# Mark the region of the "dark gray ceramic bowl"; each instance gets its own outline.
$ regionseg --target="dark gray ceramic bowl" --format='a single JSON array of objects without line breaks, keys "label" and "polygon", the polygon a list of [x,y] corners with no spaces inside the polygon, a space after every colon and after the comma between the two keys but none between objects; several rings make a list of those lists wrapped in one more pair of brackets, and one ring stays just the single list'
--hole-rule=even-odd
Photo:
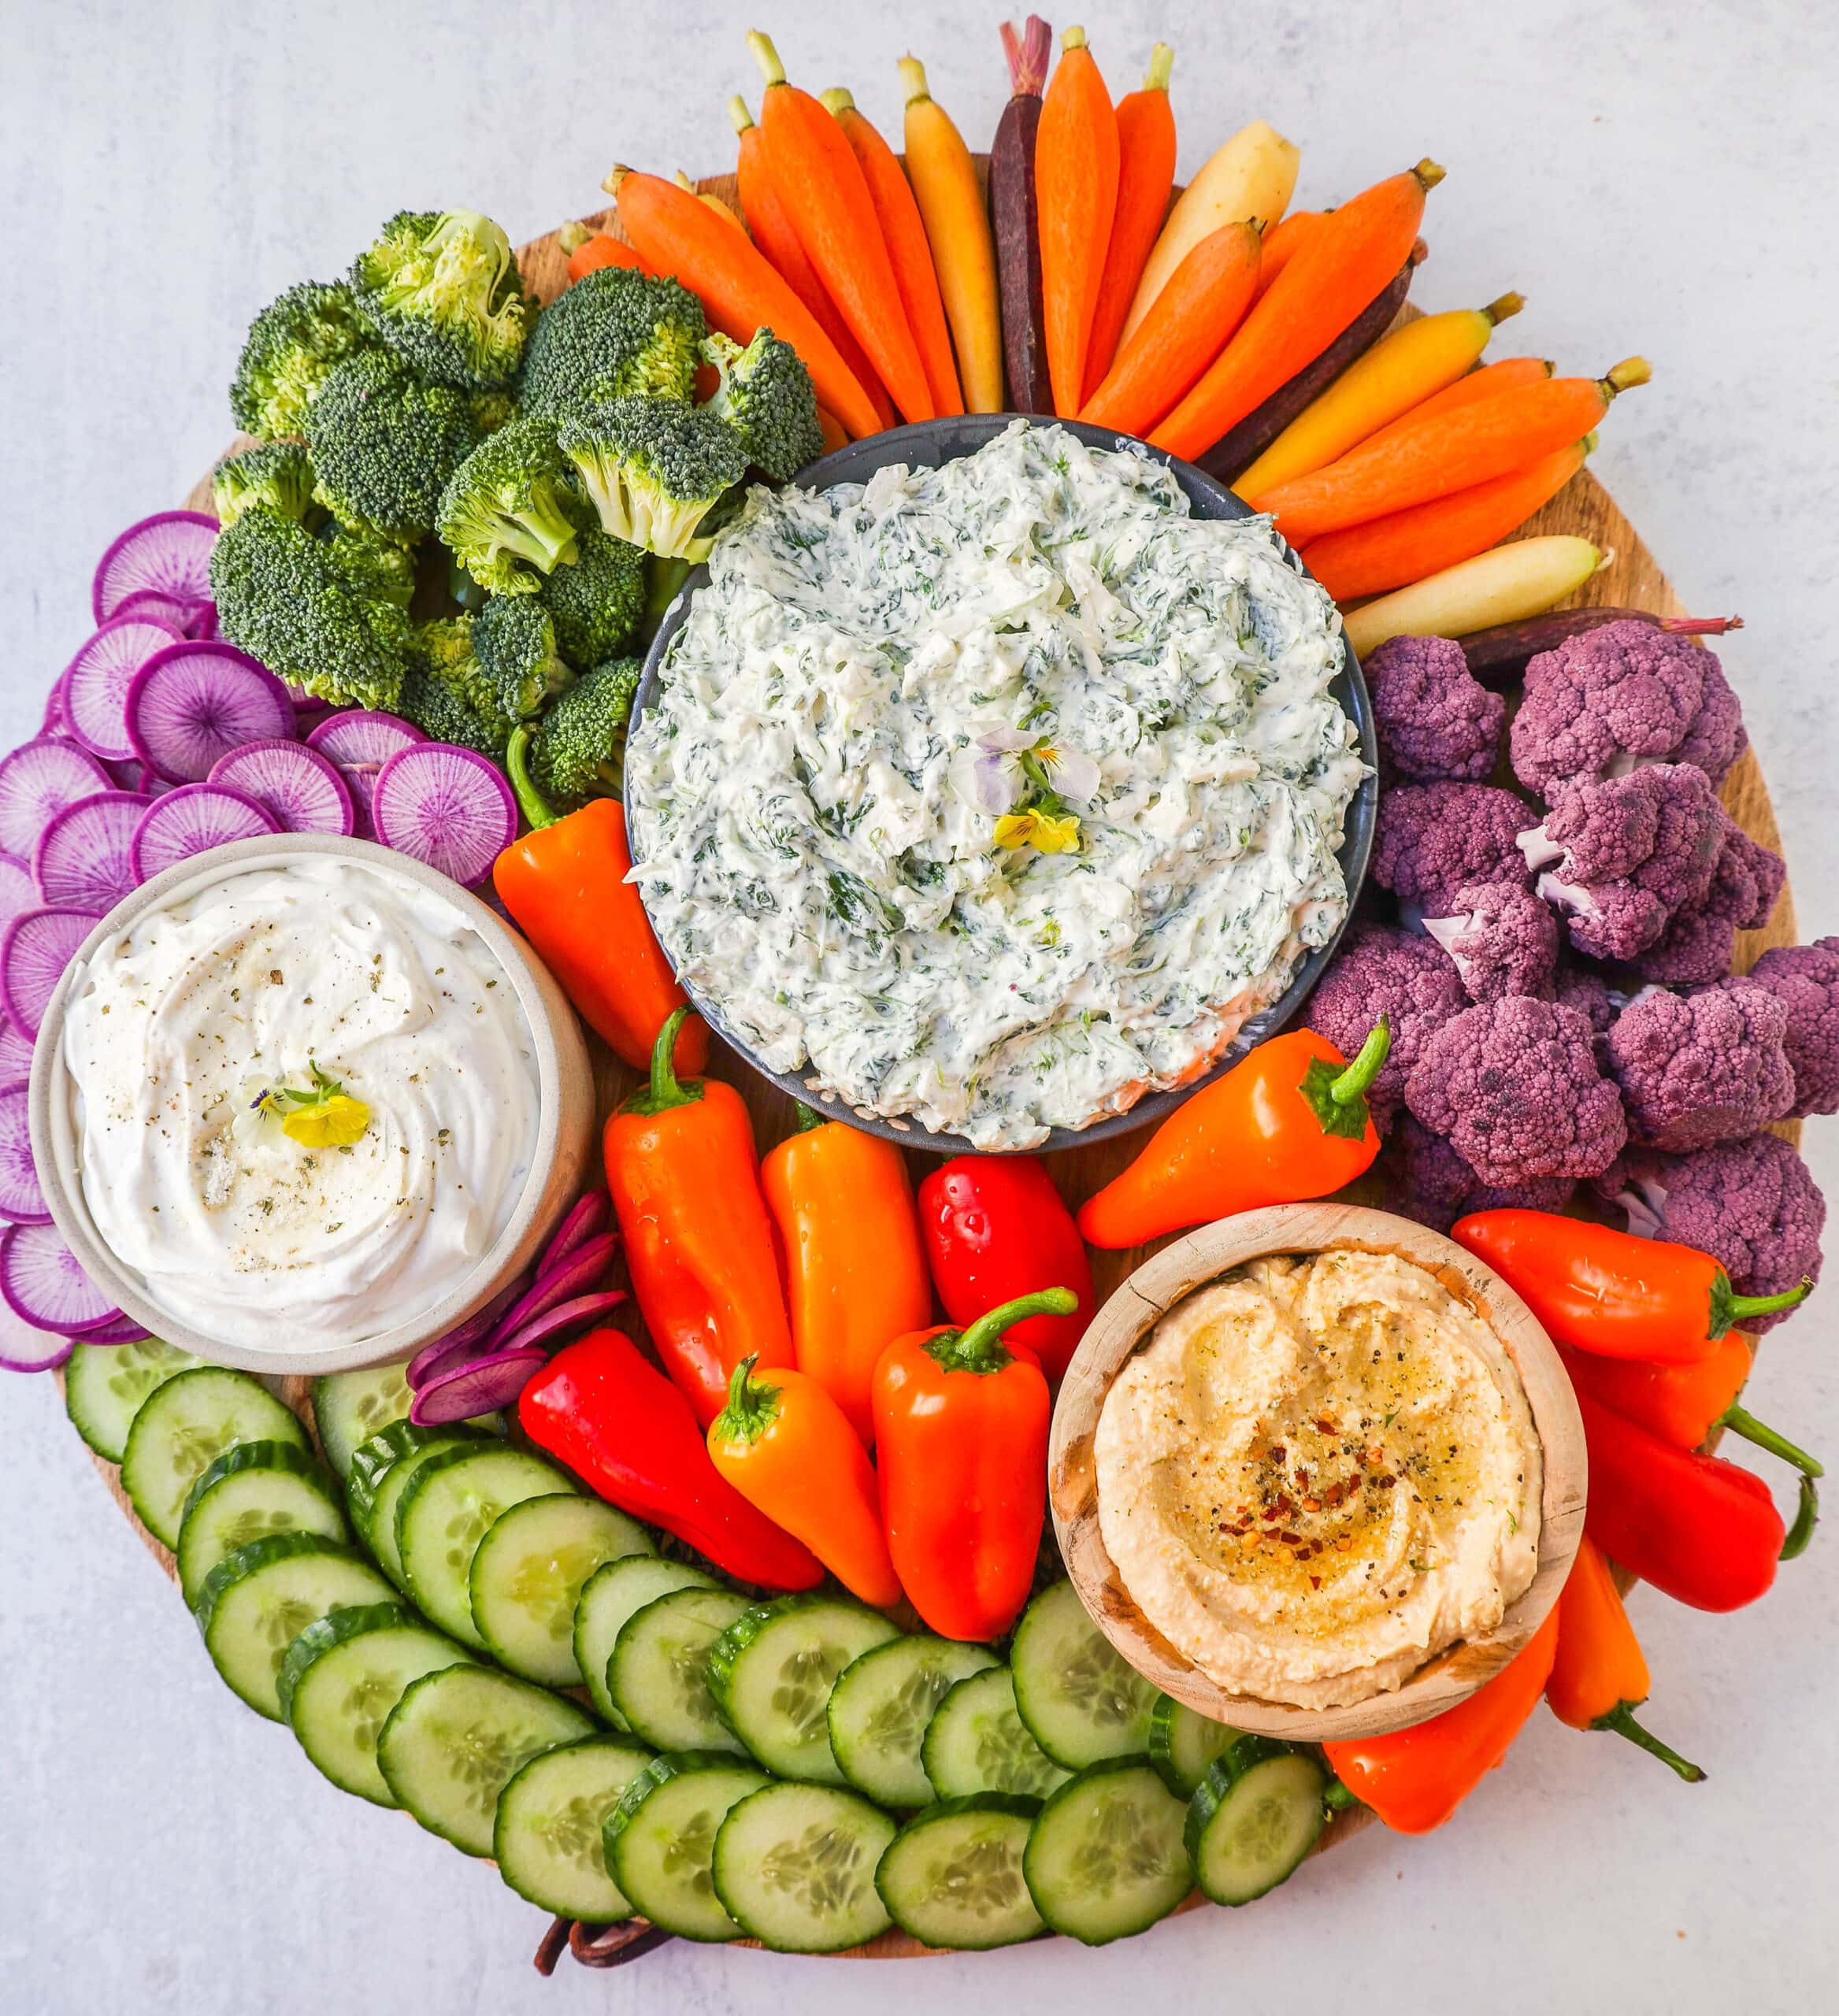
[{"label": "dark gray ceramic bowl", "polygon": [[[933,467],[970,454],[1009,426],[1018,416],[1006,413],[947,418],[891,430],[842,449],[807,466],[797,480],[815,490],[845,483],[863,484],[889,463]],[[1255,1044],[1281,1028],[1296,1014],[1333,954],[1337,939],[1307,954],[1278,1002],[1249,1022],[1203,1077],[1166,1091],[1145,1095],[1128,1110],[1079,1129],[1055,1128],[1034,1152],[1062,1151],[1159,1123],[1198,1088],[1220,1075]],[[1350,806],[1340,859],[1348,889],[1350,914],[1366,873],[1377,810],[1377,780],[1368,776]],[[962,1136],[929,1131],[911,1120],[890,1121],[855,1112],[831,1098],[816,1100],[824,1111],[902,1145],[954,1155],[974,1151]],[[632,713],[636,722],[656,693],[666,657],[687,613],[688,599],[708,580],[706,567],[698,567],[665,615],[647,654]],[[1195,467],[1151,448],[1148,452],[1168,464],[1199,518],[1239,518],[1255,515],[1232,491]],[[1367,689],[1351,646],[1332,689],[1356,725],[1369,768],[1376,763],[1375,736]],[[721,1005],[690,991],[696,1007],[721,1037],[758,1073],[794,1099],[814,1103],[814,1094],[802,1077],[768,1072],[724,1021]],[[1077,422],[1036,422],[1061,425],[1092,447],[1105,449],[1140,444],[1113,431]]]}]

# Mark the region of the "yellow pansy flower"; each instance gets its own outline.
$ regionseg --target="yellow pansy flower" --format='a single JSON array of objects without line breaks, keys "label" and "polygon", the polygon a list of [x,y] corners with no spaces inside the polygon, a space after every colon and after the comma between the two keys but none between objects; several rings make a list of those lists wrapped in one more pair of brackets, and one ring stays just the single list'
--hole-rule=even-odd
[{"label": "yellow pansy flower", "polygon": [[1077,852],[1081,844],[1080,822],[1077,814],[1055,814],[1038,809],[1005,814],[996,821],[993,838],[996,845],[1013,851],[1030,844],[1043,853]]}]

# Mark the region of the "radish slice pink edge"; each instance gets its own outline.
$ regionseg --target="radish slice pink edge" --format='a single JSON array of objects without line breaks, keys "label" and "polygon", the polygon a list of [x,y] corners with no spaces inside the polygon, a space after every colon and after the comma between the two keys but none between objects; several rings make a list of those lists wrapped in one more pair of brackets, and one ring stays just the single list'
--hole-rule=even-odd
[{"label": "radish slice pink edge", "polygon": [[13,1225],[0,1232],[0,1297],[21,1321],[42,1330],[55,1330],[72,1336],[109,1327],[120,1320],[120,1314],[89,1279],[56,1231],[50,1225]]},{"label": "radish slice pink edge", "polygon": [[[169,867],[219,846],[276,832],[276,825],[263,806],[247,793],[224,785],[201,783],[184,785],[146,803],[132,841],[132,856],[137,880],[146,882]],[[3,959],[0,959],[0,988],[4,984]]]},{"label": "radish slice pink edge", "polygon": [[410,1420],[417,1425],[434,1425],[459,1421],[513,1405],[531,1377],[549,1362],[546,1351],[532,1348],[499,1352],[480,1358],[431,1381],[416,1393],[410,1408]]},{"label": "radish slice pink edge", "polygon": [[46,1332],[22,1322],[0,1304],[0,1370],[26,1374],[54,1370],[68,1361],[74,1350],[76,1340]]},{"label": "radish slice pink edge", "polygon": [[[42,902],[35,879],[26,867],[7,855],[0,854],[0,930],[13,918],[28,909],[40,907]],[[0,1080],[6,1076],[3,1065],[0,1065]]]},{"label": "radish slice pink edge", "polygon": [[315,724],[306,736],[308,746],[331,760],[339,769],[354,801],[354,833],[362,839],[376,837],[369,809],[376,782],[384,763],[400,750],[428,741],[423,731],[399,717],[379,710],[354,710],[340,713]]},{"label": "radish slice pink edge", "polygon": [[76,740],[106,762],[126,762],[135,754],[125,725],[126,693],[135,675],[155,653],[187,641],[176,626],[147,617],[117,617],[102,625],[80,650],[58,682],[61,713]]},{"label": "radish slice pink edge", "polygon": [[469,887],[486,879],[497,857],[517,836],[519,812],[508,780],[495,764],[474,751],[428,741],[400,750],[384,763],[376,778],[369,810],[380,843]]},{"label": "radish slice pink edge", "polygon": [[218,759],[207,782],[236,789],[258,802],[282,832],[350,836],[354,830],[354,811],[351,793],[335,764],[318,751],[291,739],[269,738],[244,744]]},{"label": "radish slice pink edge", "polygon": [[124,703],[127,729],[132,754],[160,776],[182,783],[203,781],[221,757],[245,743],[264,739],[294,739],[295,716],[283,682],[254,659],[222,643],[180,642],[155,653],[130,680]]},{"label": "radish slice pink edge", "polygon": [[218,635],[216,605],[211,601],[188,601],[151,588],[138,590],[124,598],[114,609],[110,621],[132,617],[147,617],[169,626],[180,636],[198,640],[213,639]]},{"label": "radish slice pink edge", "polygon": [[0,1087],[0,1216],[16,1224],[48,1225],[50,1221],[35,1169],[29,1136],[28,1081],[20,1079]]},{"label": "radish slice pink edge", "polygon": [[43,1015],[71,959],[98,919],[96,912],[62,908],[41,908],[23,912],[0,931],[0,1010],[23,1037],[35,1039]]},{"label": "radish slice pink edge", "polygon": [[82,799],[57,812],[44,829],[34,856],[33,873],[43,902],[49,906],[107,912],[137,885],[131,843],[149,802],[135,793],[113,790]]},{"label": "radish slice pink edge", "polygon": [[91,591],[95,621],[99,625],[117,614],[128,596],[141,590],[154,590],[187,604],[209,602],[209,558],[220,527],[210,514],[187,510],[158,513],[130,526],[110,544],[98,563]]},{"label": "radish slice pink edge", "polygon": [[26,743],[0,760],[0,849],[23,863],[31,863],[40,836],[50,818],[65,806],[113,788],[112,780],[99,761],[72,741],[46,736]]}]

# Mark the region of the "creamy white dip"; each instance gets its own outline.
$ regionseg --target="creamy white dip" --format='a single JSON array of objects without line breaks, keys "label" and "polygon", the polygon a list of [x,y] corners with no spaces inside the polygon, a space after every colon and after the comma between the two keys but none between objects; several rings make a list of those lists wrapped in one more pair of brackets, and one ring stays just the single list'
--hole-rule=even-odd
[{"label": "creamy white dip", "polygon": [[[1336,850],[1363,771],[1355,729],[1328,687],[1344,662],[1337,613],[1278,547],[1266,520],[1196,521],[1170,472],[1143,453],[1093,451],[1062,429],[1017,424],[974,454],[936,469],[889,467],[864,486],[757,492],[717,543],[651,706],[631,735],[625,780],[640,881],[657,932],[685,983],[774,1071],[810,1070],[810,1089],[867,1114],[913,1118],[988,1149],[1028,1147],[1055,1127],[1080,1128],[1199,1073],[1285,987],[1303,950],[1331,936],[1347,906]],[[990,773],[1030,803],[1018,744],[1027,743],[1079,830],[1068,851],[1001,845]]]},{"label": "creamy white dip", "polygon": [[[326,858],[234,873],[153,913],[100,948],[73,979],[63,1038],[83,1195],[100,1236],[158,1306],[200,1331],[247,1349],[304,1354],[358,1342],[414,1317],[463,1281],[506,1226],[528,1177],[537,1140],[539,1087],[532,1036],[510,977],[455,906],[409,880],[350,859]],[[287,1089],[311,1091],[314,1067],[369,1110],[363,1133],[348,1147],[305,1145],[284,1130]]]}]

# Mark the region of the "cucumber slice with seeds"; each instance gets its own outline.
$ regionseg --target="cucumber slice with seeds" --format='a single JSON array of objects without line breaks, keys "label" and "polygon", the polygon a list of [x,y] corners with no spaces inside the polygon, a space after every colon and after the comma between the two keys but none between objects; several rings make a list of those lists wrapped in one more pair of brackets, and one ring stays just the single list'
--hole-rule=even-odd
[{"label": "cucumber slice with seeds", "polygon": [[181,1518],[176,1555],[182,1594],[188,1608],[195,1605],[209,1571],[228,1555],[269,1534],[291,1531],[310,1532],[337,1542],[347,1539],[346,1523],[331,1480],[313,1455],[292,1443],[265,1441],[235,1444],[209,1464],[191,1488]]},{"label": "cucumber slice with seeds", "polygon": [[619,1631],[636,1610],[659,1596],[685,1588],[718,1588],[714,1577],[688,1563],[650,1554],[632,1554],[598,1568],[583,1585],[576,1607],[573,1629],[573,1651],[595,1711],[618,1731],[628,1727],[607,1690],[607,1669]]},{"label": "cucumber slice with seeds", "polygon": [[891,1915],[901,1929],[928,1945],[959,1950],[985,1950],[1031,1939],[1045,1929],[1022,1873],[1025,1853],[1040,1801],[1025,1796],[988,1792],[942,1800],[910,1819],[884,1855],[877,1872],[877,1887]]},{"label": "cucumber slice with seeds", "polygon": [[809,1595],[792,1595],[753,1606],[725,1630],[710,1650],[707,1681],[718,1711],[761,1764],[782,1777],[842,1786],[846,1781],[832,1751],[827,1714],[837,1677],[863,1654],[899,1636],[897,1628],[882,1615],[855,1602]]},{"label": "cucumber slice with seeds", "polygon": [[[406,1364],[398,1363],[361,1371],[324,1376],[314,1380],[311,1395],[314,1426],[327,1460],[342,1481],[349,1479],[358,1448],[391,1425],[406,1420],[413,1395],[406,1380]],[[468,1425],[484,1433],[503,1434],[503,1418],[495,1414],[476,1418]]]},{"label": "cucumber slice with seeds", "polygon": [[237,1551],[217,1564],[205,1578],[195,1610],[207,1651],[223,1680],[249,1705],[270,1720],[282,1720],[277,1683],[285,1655],[295,1638],[311,1624],[340,1607],[367,1605],[393,1599],[390,1584],[354,1550],[312,1533],[273,1534]]},{"label": "cucumber slice with seeds", "polygon": [[829,1716],[831,1749],[848,1781],[870,1797],[899,1809],[923,1807],[935,1796],[921,1755],[925,1732],[941,1700],[957,1682],[999,1664],[988,1647],[918,1633],[864,1654],[841,1676],[831,1695]]},{"label": "cucumber slice with seeds", "polygon": [[1050,1758],[1075,1772],[1107,1758],[1147,1754],[1150,1719],[1159,1690],[1129,1666],[1092,1622],[1070,1581],[1052,1584],[1031,1600],[1015,1632],[1010,1651],[1016,1703],[1021,1718]]},{"label": "cucumber slice with seeds", "polygon": [[191,1487],[205,1469],[226,1449],[237,1443],[262,1440],[289,1442],[306,1449],[306,1434],[296,1417],[256,1380],[245,1373],[204,1365],[178,1373],[158,1386],[139,1408],[126,1438],[120,1470],[120,1484],[143,1524],[169,1549],[176,1547],[181,1514]]},{"label": "cucumber slice with seeds", "polygon": [[694,1941],[722,1941],[740,1936],[740,1929],[716,1895],[710,1866],[720,1827],[734,1805],[770,1782],[755,1766],[719,1753],[697,1751],[658,1756],[632,1781],[604,1825],[603,1846],[607,1872],[638,1912],[666,1933]]},{"label": "cucumber slice with seeds", "polygon": [[1165,1694],[1159,1696],[1151,1714],[1148,1740],[1148,1755],[1171,1791],[1182,1799],[1191,1799],[1216,1759],[1225,1754],[1241,1733],[1229,1725],[1214,1721]]},{"label": "cucumber slice with seeds", "polygon": [[421,1464],[434,1456],[458,1448],[480,1446],[483,1440],[463,1426],[422,1428],[404,1421],[390,1425],[357,1448],[347,1483],[347,1509],[357,1534],[399,1589],[406,1587],[395,1534],[395,1511],[402,1493]]},{"label": "cucumber slice with seeds", "polygon": [[855,1792],[824,1785],[779,1782],[752,1793],[730,1807],[716,1836],[711,1869],[715,1892],[729,1915],[745,1933],[773,1951],[819,1954],[840,1951],[862,1944],[888,1929],[892,1920],[875,1884],[876,1871],[896,1831],[889,1816]]},{"label": "cucumber slice with seeds", "polygon": [[532,1903],[557,1915],[595,1923],[614,1922],[632,1915],[632,1904],[607,1873],[603,1848],[603,1824],[632,1781],[651,1762],[652,1752],[627,1737],[592,1736],[538,1755],[509,1780],[498,1799],[492,1853],[506,1884]]},{"label": "cucumber slice with seeds", "polygon": [[1092,1946],[1143,1931],[1174,1910],[1193,1887],[1193,1873],[1182,1838],[1188,1808],[1168,1790],[1151,1765],[1140,1758],[1104,1759],[1082,1771],[1047,1799],[1034,1824],[1024,1857],[1025,1879],[1043,1919],[1055,1929]]},{"label": "cucumber slice with seeds", "polygon": [[395,1506],[396,1544],[409,1595],[432,1622],[475,1649],[486,1649],[472,1612],[469,1576],[473,1557],[488,1529],[510,1506],[533,1497],[577,1493],[576,1486],[556,1467],[533,1455],[489,1444],[454,1449],[428,1458],[407,1480]]},{"label": "cucumber slice with seeds", "polygon": [[573,1620],[580,1591],[590,1575],[610,1560],[652,1552],[652,1540],[640,1523],[605,1502],[573,1495],[533,1496],[510,1507],[493,1523],[475,1552],[467,1579],[472,1618],[488,1651],[508,1670],[532,1681],[557,1687],[579,1686],[584,1678],[573,1647]]},{"label": "cucumber slice with seeds", "polygon": [[1042,1799],[1070,1777],[1044,1754],[1023,1724],[1016,1709],[1012,1673],[1005,1665],[972,1674],[951,1688],[936,1710],[925,1732],[921,1758],[928,1777],[940,1800],[993,1792]]},{"label": "cucumber slice with seeds", "polygon": [[662,1751],[695,1750],[746,1755],[745,1745],[720,1715],[708,1684],[708,1655],[720,1635],[751,1607],[746,1598],[725,1589],[688,1588],[660,1595],[635,1612],[619,1631],[607,1669],[607,1688],[611,1700],[634,1734]]},{"label": "cucumber slice with seeds", "polygon": [[1307,1856],[1325,1826],[1327,1773],[1316,1756],[1281,1741],[1247,1735],[1213,1763],[1188,1807],[1184,1840],[1200,1888],[1214,1903],[1235,1907],[1251,1901],[1284,1882]]},{"label": "cucumber slice with seeds", "polygon": [[377,1744],[377,1763],[391,1794],[425,1828],[473,1855],[491,1856],[499,1796],[511,1777],[535,1755],[595,1732],[584,1712],[555,1694],[483,1666],[457,1663],[412,1681],[384,1722]]},{"label": "cucumber slice with seeds", "polygon": [[282,1712],[311,1762],[339,1788],[388,1808],[398,1804],[376,1763],[376,1748],[382,1725],[409,1685],[427,1673],[453,1665],[474,1662],[463,1647],[427,1627],[406,1606],[393,1601],[338,1609],[303,1630],[288,1647],[278,1677],[277,1694]]},{"label": "cucumber slice with seeds", "polygon": [[148,1397],[168,1380],[205,1362],[158,1340],[150,1338],[117,1346],[76,1345],[65,1369],[66,1410],[71,1421],[90,1448],[106,1461],[120,1463],[133,1418]]}]

